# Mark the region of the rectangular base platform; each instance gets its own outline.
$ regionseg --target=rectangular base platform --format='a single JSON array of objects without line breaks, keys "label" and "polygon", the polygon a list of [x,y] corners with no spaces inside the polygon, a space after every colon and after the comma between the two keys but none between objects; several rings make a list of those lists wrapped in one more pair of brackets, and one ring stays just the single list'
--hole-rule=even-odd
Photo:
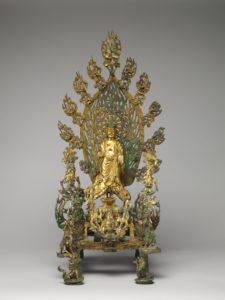
[{"label": "rectangular base platform", "polygon": [[116,252],[117,250],[134,249],[136,250],[141,248],[146,250],[147,253],[156,253],[161,252],[160,248],[156,246],[145,248],[142,241],[140,241],[135,239],[133,240],[118,241],[106,242],[100,242],[89,240],[82,240],[76,243],[75,242],[75,247],[81,249],[98,250],[102,250],[106,252]]}]

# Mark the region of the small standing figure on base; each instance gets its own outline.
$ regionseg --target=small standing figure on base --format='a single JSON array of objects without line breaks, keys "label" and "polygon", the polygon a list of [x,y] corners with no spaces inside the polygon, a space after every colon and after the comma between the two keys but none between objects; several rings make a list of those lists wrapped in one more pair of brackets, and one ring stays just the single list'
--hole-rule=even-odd
[{"label": "small standing figure on base", "polygon": [[59,271],[63,273],[63,277],[65,285],[66,284],[83,284],[83,280],[84,280],[82,273],[81,262],[80,253],[78,252],[73,252],[70,257],[68,265],[69,265],[69,271],[67,271],[59,266],[58,269]]}]

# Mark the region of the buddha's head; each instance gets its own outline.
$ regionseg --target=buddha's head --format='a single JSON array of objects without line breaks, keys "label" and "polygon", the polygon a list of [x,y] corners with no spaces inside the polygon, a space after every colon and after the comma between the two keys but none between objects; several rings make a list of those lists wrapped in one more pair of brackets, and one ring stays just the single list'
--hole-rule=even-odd
[{"label": "buddha's head", "polygon": [[112,127],[108,127],[107,130],[107,137],[110,138],[114,138],[116,133],[115,130],[116,129]]}]

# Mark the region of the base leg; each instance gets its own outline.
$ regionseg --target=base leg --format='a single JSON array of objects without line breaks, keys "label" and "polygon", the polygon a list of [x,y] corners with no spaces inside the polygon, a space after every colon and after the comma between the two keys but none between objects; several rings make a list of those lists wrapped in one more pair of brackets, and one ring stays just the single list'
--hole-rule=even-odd
[{"label": "base leg", "polygon": [[65,270],[60,267],[58,267],[58,270],[63,273],[63,275],[64,283],[69,285],[72,284],[83,284],[84,276],[83,278],[82,271],[80,254],[80,250],[77,251],[73,252],[69,258],[68,267],[68,271]]},{"label": "base leg", "polygon": [[153,277],[149,272],[149,268],[148,253],[142,249],[138,249],[140,250],[136,250],[137,255],[136,260],[136,267],[137,277],[134,281],[138,284],[152,284],[153,282]]},{"label": "base leg", "polygon": [[83,259],[84,257],[84,250],[82,248],[80,251],[80,258]]},{"label": "base leg", "polygon": [[137,248],[135,251],[135,257],[136,259],[139,255],[139,250]]}]

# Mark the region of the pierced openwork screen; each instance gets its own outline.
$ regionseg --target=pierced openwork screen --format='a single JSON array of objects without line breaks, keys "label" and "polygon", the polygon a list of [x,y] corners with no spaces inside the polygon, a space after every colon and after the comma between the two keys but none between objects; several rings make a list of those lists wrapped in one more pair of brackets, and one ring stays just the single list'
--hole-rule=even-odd
[{"label": "pierced openwork screen", "polygon": [[[58,268],[63,274],[64,282],[68,284],[83,284],[82,263],[85,248],[112,252],[125,249],[135,249],[137,279],[135,283],[144,284],[153,282],[153,276],[149,273],[148,254],[161,251],[156,242],[155,231],[160,219],[160,206],[156,196],[158,188],[154,175],[159,169],[161,162],[156,153],[156,146],[164,142],[164,127],[160,128],[154,132],[151,138],[144,140],[144,126],[150,127],[152,123],[161,112],[161,105],[155,101],[151,102],[147,114],[142,113],[142,105],[150,88],[150,82],[146,73],[141,74],[136,84],[137,89],[134,95],[129,94],[131,79],[135,76],[137,67],[136,62],[131,58],[127,58],[121,77],[118,79],[115,74],[116,70],[120,65],[121,44],[118,35],[111,31],[103,42],[101,49],[105,65],[109,72],[108,80],[102,77],[100,68],[92,57],[89,61],[87,68],[88,76],[94,81],[97,92],[93,95],[88,94],[88,84],[80,73],[76,73],[73,84],[75,92],[80,96],[80,101],[84,106],[83,112],[79,112],[77,104],[66,94],[63,100],[63,110],[72,120],[73,124],[80,128],[80,136],[76,135],[73,130],[65,124],[58,123],[61,138],[68,143],[63,154],[63,161],[66,167],[66,172],[60,183],[60,188],[55,210],[56,220],[59,228],[63,229],[63,236],[58,254],[59,257],[69,257],[68,269]],[[76,173],[76,163],[78,157],[75,149],[82,149],[84,158],[79,162],[82,171],[90,175],[90,185],[82,188],[82,183]],[[126,187],[134,183],[135,179],[143,182],[144,186],[134,201]],[[144,166],[139,168],[142,153],[144,158]]]},{"label": "pierced openwork screen", "polygon": [[124,152],[124,162],[125,164],[123,180],[124,185],[129,185],[133,183],[140,160],[141,156],[141,144],[143,144],[144,138],[144,132],[142,122],[142,111],[135,105],[134,105],[132,96],[127,93],[125,95],[115,77],[110,77],[107,85],[104,90],[98,93],[92,105],[84,110],[85,122],[81,133],[81,137],[84,142],[84,155],[91,167],[91,171],[90,175],[92,180],[99,173],[99,166],[97,153],[100,151],[100,147],[101,141],[107,136],[107,128],[110,126],[116,127],[116,136],[123,146]]}]

